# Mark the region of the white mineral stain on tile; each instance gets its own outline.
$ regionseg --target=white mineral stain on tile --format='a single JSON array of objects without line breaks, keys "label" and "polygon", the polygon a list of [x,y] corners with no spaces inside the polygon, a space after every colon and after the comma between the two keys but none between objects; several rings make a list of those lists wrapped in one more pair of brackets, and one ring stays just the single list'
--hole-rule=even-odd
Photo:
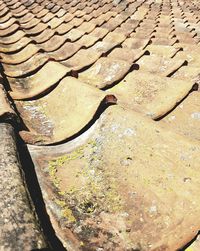
[{"label": "white mineral stain on tile", "polygon": [[192,113],[191,116],[193,119],[200,120],[200,112],[194,112],[196,113]]}]

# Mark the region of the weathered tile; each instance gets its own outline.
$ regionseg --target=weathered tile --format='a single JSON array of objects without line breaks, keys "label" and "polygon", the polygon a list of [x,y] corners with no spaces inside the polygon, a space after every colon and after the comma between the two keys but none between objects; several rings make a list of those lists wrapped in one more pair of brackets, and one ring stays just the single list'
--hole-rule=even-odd
[{"label": "weathered tile", "polygon": [[[101,103],[106,97],[105,93],[79,81],[74,78],[69,77],[62,80],[58,86],[48,95],[38,100],[32,101],[16,101],[17,108],[24,122],[29,130],[29,132],[24,131],[20,134],[27,143],[48,144],[58,142],[68,138],[79,132],[83,128],[84,128],[93,117]],[[67,105],[63,106],[63,101]]]}]

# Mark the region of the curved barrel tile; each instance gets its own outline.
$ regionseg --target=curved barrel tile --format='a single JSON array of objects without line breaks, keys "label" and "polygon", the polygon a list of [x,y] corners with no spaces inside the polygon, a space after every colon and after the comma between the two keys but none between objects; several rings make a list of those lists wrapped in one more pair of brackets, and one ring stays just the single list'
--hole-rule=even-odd
[{"label": "curved barrel tile", "polygon": [[23,62],[28,60],[29,59],[38,52],[39,52],[40,48],[35,45],[30,43],[25,48],[20,51],[16,53],[10,54],[5,54],[1,53],[0,55],[1,57],[0,61],[3,63],[10,64],[18,64],[23,63]]},{"label": "curved barrel tile", "polygon": [[74,55],[81,47],[81,45],[74,43],[67,42],[65,43],[58,49],[52,52],[49,52],[48,55],[58,61],[66,60],[67,59]]},{"label": "curved barrel tile", "polygon": [[0,30],[0,37],[8,36],[9,35],[15,32],[19,29],[19,25],[15,23],[13,24],[9,27],[7,28],[8,29]]},{"label": "curved barrel tile", "polygon": [[131,38],[130,38],[129,38],[125,40],[122,45],[123,48],[134,49],[143,49],[148,45],[150,40],[148,39]]},{"label": "curved barrel tile", "polygon": [[176,55],[176,53],[180,51],[181,47],[177,47],[177,48],[172,46],[158,45],[148,45],[145,49],[149,51],[151,53],[149,54],[154,54],[167,57],[170,58],[171,58]]},{"label": "curved barrel tile", "polygon": [[169,114],[165,117],[162,121],[166,122],[170,127],[172,129],[178,133],[180,133],[184,135],[185,136],[195,139],[200,140],[199,125],[200,127],[200,106],[199,102],[200,98],[200,92],[193,91],[195,92],[190,93],[188,97],[180,104]]},{"label": "curved barrel tile", "polygon": [[31,40],[33,40],[38,44],[44,43],[45,42],[51,38],[52,38],[52,37],[55,33],[56,32],[51,29],[48,28],[46,29],[38,35],[30,37],[33,39]]},{"label": "curved barrel tile", "polygon": [[96,52],[95,50],[91,49],[86,49],[88,50],[80,49],[75,55],[68,59],[63,61],[61,61],[61,63],[75,71],[77,71],[81,70],[97,61],[101,54],[100,52]]},{"label": "curved barrel tile", "polygon": [[5,44],[0,46],[0,52],[7,53],[12,53],[18,51],[22,49],[26,46],[32,42],[32,40],[30,38],[26,37],[22,37],[20,40],[15,43],[11,44]]},{"label": "curved barrel tile", "polygon": [[24,30],[29,29],[30,29],[37,25],[39,22],[40,24],[40,19],[34,18],[31,19],[31,20],[25,23],[22,23],[21,25],[22,29],[26,29]]},{"label": "curved barrel tile", "polygon": [[24,24],[30,21],[32,20],[30,19],[33,19],[35,17],[34,14],[29,12],[30,13],[28,13],[25,15],[19,18],[18,19],[20,23],[20,24]]},{"label": "curved barrel tile", "polygon": [[21,77],[27,75],[27,74],[32,72],[36,70],[47,62],[50,59],[44,54],[38,53],[26,61],[17,65],[17,68],[16,65],[11,65],[3,63],[4,72],[7,76],[12,77]]},{"label": "curved barrel tile", "polygon": [[11,18],[7,21],[3,23],[0,23],[0,30],[3,30],[8,28],[12,25],[17,21],[16,19],[12,17],[13,18]]},{"label": "curved barrel tile", "polygon": [[163,76],[167,76],[179,69],[182,66],[187,63],[187,61],[183,59],[176,59],[176,57],[172,58],[167,58],[162,56],[156,55],[152,55],[148,56],[144,56],[140,58],[137,62],[138,66],[139,64],[139,69],[143,71],[148,72],[152,74],[157,74]]},{"label": "curved barrel tile", "polygon": [[46,96],[34,101],[16,101],[15,103],[20,115],[30,132],[22,131],[21,135],[26,142],[41,144],[49,144],[61,141],[73,136],[86,126],[93,117],[101,103],[106,97],[105,93],[79,81],[76,78],[68,77],[61,81],[59,85],[50,93]]},{"label": "curved barrel tile", "polygon": [[0,17],[0,23],[3,23],[7,21],[11,18],[12,18],[12,16],[11,12],[6,12],[8,13]]},{"label": "curved barrel tile", "polygon": [[7,78],[10,86],[12,90],[10,94],[13,99],[26,99],[34,97],[40,94],[49,88],[54,85],[60,80],[68,73],[71,71],[66,67],[59,63],[55,62],[49,61],[36,73],[30,76],[23,78],[11,78],[9,77]]},{"label": "curved barrel tile", "polygon": [[51,52],[57,50],[60,46],[64,44],[66,40],[65,37],[57,35],[52,36],[49,40],[48,40],[45,42],[39,44],[38,46],[40,46],[40,48],[47,52]]},{"label": "curved barrel tile", "polygon": [[25,36],[26,34],[21,30],[16,31],[13,35],[12,33],[10,36],[3,37],[0,37],[0,43],[3,44],[11,44],[15,43]]},{"label": "curved barrel tile", "polygon": [[47,29],[48,25],[43,23],[38,23],[37,25],[32,28],[25,30],[24,30],[26,33],[27,34],[30,36],[32,35],[36,35],[42,32],[46,29]]},{"label": "curved barrel tile", "polygon": [[173,79],[158,76],[154,74],[146,73],[141,73],[138,71],[133,71],[126,76],[123,81],[109,90],[109,92],[113,93],[117,97],[119,102],[127,107],[134,109],[143,113],[149,116],[154,119],[156,119],[168,113],[171,109],[175,107],[177,103],[181,101],[190,91],[194,85],[193,81]]},{"label": "curved barrel tile", "polygon": [[134,62],[144,55],[145,53],[149,53],[147,51],[140,49],[131,50],[127,48],[116,48],[111,51],[111,52],[108,56],[108,58],[111,58],[117,60],[123,60],[127,62],[131,62],[130,63]]},{"label": "curved barrel tile", "polygon": [[79,79],[84,82],[98,88],[103,88],[107,87],[120,80],[126,75],[129,70],[131,66],[131,64],[125,61],[121,60],[117,60],[103,57],[104,58],[101,58],[93,65],[87,70],[82,73],[79,74]]},{"label": "curved barrel tile", "polygon": [[195,236],[199,229],[200,221],[198,216],[200,212],[199,200],[200,192],[199,155],[200,147],[198,142],[189,140],[142,116],[135,112],[121,108],[117,106],[112,106],[105,111],[98,122],[90,133],[87,132],[71,142],[59,146],[44,147],[28,146],[31,154],[46,205],[47,211],[52,221],[57,235],[69,251],[82,250],[96,250],[100,247],[104,250],[111,250],[115,246],[119,250],[125,250],[130,247],[135,250],[177,250]]}]

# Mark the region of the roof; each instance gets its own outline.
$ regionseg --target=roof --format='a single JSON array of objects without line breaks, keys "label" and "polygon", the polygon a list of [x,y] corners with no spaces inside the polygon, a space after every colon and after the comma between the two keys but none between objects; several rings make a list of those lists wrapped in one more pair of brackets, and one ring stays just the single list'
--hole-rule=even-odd
[{"label": "roof", "polygon": [[[200,68],[199,12],[200,8],[198,1],[174,0],[124,0],[120,1],[106,0],[101,1],[61,0],[0,0],[0,59],[1,63],[0,116],[2,127],[8,128],[5,122],[13,127],[17,137],[16,141],[22,164],[21,168],[33,165],[42,194],[41,201],[44,201],[47,214],[50,218],[52,227],[63,246],[69,250],[177,250],[188,244],[197,234],[200,228],[199,215],[200,177],[199,173],[200,153],[199,135],[200,116],[199,93],[198,89]],[[26,182],[30,190],[30,173],[26,171]],[[44,220],[40,230],[46,235]],[[200,250],[196,241],[192,248]],[[9,130],[4,129],[8,135],[12,134]],[[14,168],[19,171],[20,164]],[[23,156],[23,149],[27,149]],[[52,245],[51,238],[47,237]]]}]

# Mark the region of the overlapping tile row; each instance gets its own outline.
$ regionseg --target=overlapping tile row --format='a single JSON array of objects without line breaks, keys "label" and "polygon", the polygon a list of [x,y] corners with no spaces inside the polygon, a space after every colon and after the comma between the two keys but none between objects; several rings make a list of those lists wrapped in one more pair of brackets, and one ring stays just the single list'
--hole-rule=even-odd
[{"label": "overlapping tile row", "polygon": [[[0,0],[0,56],[2,79],[15,108],[11,113],[15,117],[19,116],[22,123],[19,135],[28,145],[35,167],[48,212],[57,235],[68,250],[175,250],[184,246],[195,236],[200,228],[198,199],[200,194],[198,169],[199,165],[199,96],[200,28],[199,5],[198,1],[176,0],[120,0],[87,1],[75,0],[50,0]],[[0,109],[0,115],[6,116],[6,112]]]}]

